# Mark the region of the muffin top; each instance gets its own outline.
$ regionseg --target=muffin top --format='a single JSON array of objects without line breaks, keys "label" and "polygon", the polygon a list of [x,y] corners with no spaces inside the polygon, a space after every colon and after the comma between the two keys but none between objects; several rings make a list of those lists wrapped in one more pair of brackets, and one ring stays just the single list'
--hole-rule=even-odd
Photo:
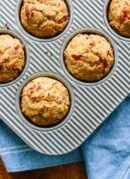
[{"label": "muffin top", "polygon": [[39,77],[29,82],[24,88],[22,92],[21,101],[21,110],[25,117],[34,123],[43,126],[48,126],[53,125],[64,119],[69,110],[70,104],[70,99],[68,89],[60,82],[54,79],[47,77]]},{"label": "muffin top", "polygon": [[25,64],[25,59],[24,46],[19,39],[16,38],[12,36],[7,34],[2,34],[4,35],[0,35],[0,83],[4,83],[9,82],[17,78],[23,69]]},{"label": "muffin top", "polygon": [[108,18],[110,25],[115,31],[121,35],[126,37],[130,37],[130,0],[112,0],[110,3],[110,5],[108,11]]},{"label": "muffin top", "polygon": [[66,66],[69,72],[76,78],[83,81],[92,82],[97,81],[101,79],[108,74],[112,67],[114,62],[114,55],[113,50],[111,45],[103,36],[94,34],[78,34],[70,41],[66,48],[64,52],[64,58]]},{"label": "muffin top", "polygon": [[37,37],[43,38],[52,37],[63,31],[66,26],[67,26],[69,19],[69,14],[67,5],[64,0],[23,0],[23,4],[21,10],[21,22],[23,26],[28,32]]}]

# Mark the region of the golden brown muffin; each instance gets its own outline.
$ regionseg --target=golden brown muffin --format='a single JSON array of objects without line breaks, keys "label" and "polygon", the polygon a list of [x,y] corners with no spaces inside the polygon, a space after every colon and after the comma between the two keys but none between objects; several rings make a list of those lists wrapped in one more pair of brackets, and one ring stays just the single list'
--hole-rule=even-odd
[{"label": "golden brown muffin", "polygon": [[68,23],[69,19],[69,15],[68,8],[64,0],[23,0],[23,4],[21,10],[21,22],[23,26],[28,32],[37,37],[45,38],[50,37],[52,37],[64,30]]},{"label": "golden brown muffin", "polygon": [[130,37],[130,0],[112,0],[110,3],[110,5],[108,11],[108,18],[110,25],[115,31],[121,35],[126,37]]},{"label": "golden brown muffin", "polygon": [[112,47],[110,43],[102,36],[94,34],[78,34],[70,41],[66,48],[64,52],[64,58],[66,66],[69,72],[76,78],[83,81],[92,82],[97,81],[101,79],[109,73],[113,65],[114,61],[114,55]]},{"label": "golden brown muffin", "polygon": [[13,37],[13,36],[6,34],[2,34],[4,35],[0,35],[0,83],[4,83],[9,82],[17,78],[22,71],[25,65],[25,59],[24,46],[19,39]]},{"label": "golden brown muffin", "polygon": [[21,101],[21,109],[23,114],[31,121],[36,124],[43,126],[48,126],[53,125],[64,119],[64,118],[68,112],[70,107],[70,98],[69,93],[66,87],[60,82],[54,79],[47,77],[39,77],[29,82],[24,88],[22,92]]}]

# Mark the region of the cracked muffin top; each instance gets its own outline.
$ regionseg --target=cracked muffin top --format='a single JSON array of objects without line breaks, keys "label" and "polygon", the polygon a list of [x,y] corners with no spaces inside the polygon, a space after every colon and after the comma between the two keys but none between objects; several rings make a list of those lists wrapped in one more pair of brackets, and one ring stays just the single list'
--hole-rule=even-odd
[{"label": "cracked muffin top", "polygon": [[2,34],[1,36],[0,34],[0,83],[4,83],[12,81],[17,78],[22,71],[25,65],[25,59],[24,46],[19,39],[16,38],[10,35],[6,34]]},{"label": "cracked muffin top", "polygon": [[70,107],[70,98],[68,90],[61,82],[51,78],[47,77],[39,77],[35,79],[34,79],[27,84],[24,88],[21,95],[21,110],[25,117],[34,123],[38,125],[45,126],[50,126],[55,124],[64,119],[64,118],[68,112]]},{"label": "cracked muffin top", "polygon": [[64,58],[67,69],[73,76],[79,80],[85,81],[88,82],[93,82],[97,81],[101,79],[109,73],[114,63],[114,53],[111,45],[106,39],[106,38],[100,35],[92,34],[78,34],[70,41],[66,48],[64,52]]},{"label": "cracked muffin top", "polygon": [[110,5],[108,11],[108,18],[110,26],[119,34],[126,37],[130,37],[130,0],[112,0],[110,3]]},{"label": "cracked muffin top", "polygon": [[26,31],[37,37],[42,38],[47,38],[52,37],[63,31],[67,25],[69,21],[69,13],[67,5],[64,0],[23,0],[23,4],[21,10],[21,22]]}]

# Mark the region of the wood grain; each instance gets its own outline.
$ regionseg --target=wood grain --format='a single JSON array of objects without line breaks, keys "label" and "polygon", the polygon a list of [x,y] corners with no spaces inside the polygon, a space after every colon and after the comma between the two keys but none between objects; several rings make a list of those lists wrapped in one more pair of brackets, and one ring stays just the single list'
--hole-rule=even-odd
[{"label": "wood grain", "polygon": [[84,163],[79,163],[67,165],[62,166],[58,167],[48,168],[49,169],[38,170],[26,172],[21,173],[9,174],[7,173],[3,164],[1,160],[0,161],[0,179],[87,179],[85,170]]}]

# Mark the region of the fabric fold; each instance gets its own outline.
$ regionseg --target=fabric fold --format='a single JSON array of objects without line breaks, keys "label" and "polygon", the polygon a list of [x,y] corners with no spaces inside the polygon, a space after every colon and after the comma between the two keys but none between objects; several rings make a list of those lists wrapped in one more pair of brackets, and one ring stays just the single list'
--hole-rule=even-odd
[{"label": "fabric fold", "polygon": [[106,120],[93,134],[82,146],[83,157],[86,164],[86,168],[89,178],[100,179],[102,175],[102,179],[109,179],[111,178],[116,179],[120,179],[124,174],[128,168],[130,163],[130,98],[127,98]]},{"label": "fabric fold", "polygon": [[130,160],[130,99],[128,96],[120,105],[105,121],[84,143],[81,147],[74,151],[68,154],[59,156],[50,156],[41,154],[31,149],[18,137],[0,120],[0,154],[8,172],[17,172],[29,170],[38,169],[54,166],[63,165],[63,164],[72,163],[80,161],[84,161],[85,163],[88,176],[89,179],[111,179],[109,178],[118,179],[129,179],[130,173],[130,166],[129,168]]}]

